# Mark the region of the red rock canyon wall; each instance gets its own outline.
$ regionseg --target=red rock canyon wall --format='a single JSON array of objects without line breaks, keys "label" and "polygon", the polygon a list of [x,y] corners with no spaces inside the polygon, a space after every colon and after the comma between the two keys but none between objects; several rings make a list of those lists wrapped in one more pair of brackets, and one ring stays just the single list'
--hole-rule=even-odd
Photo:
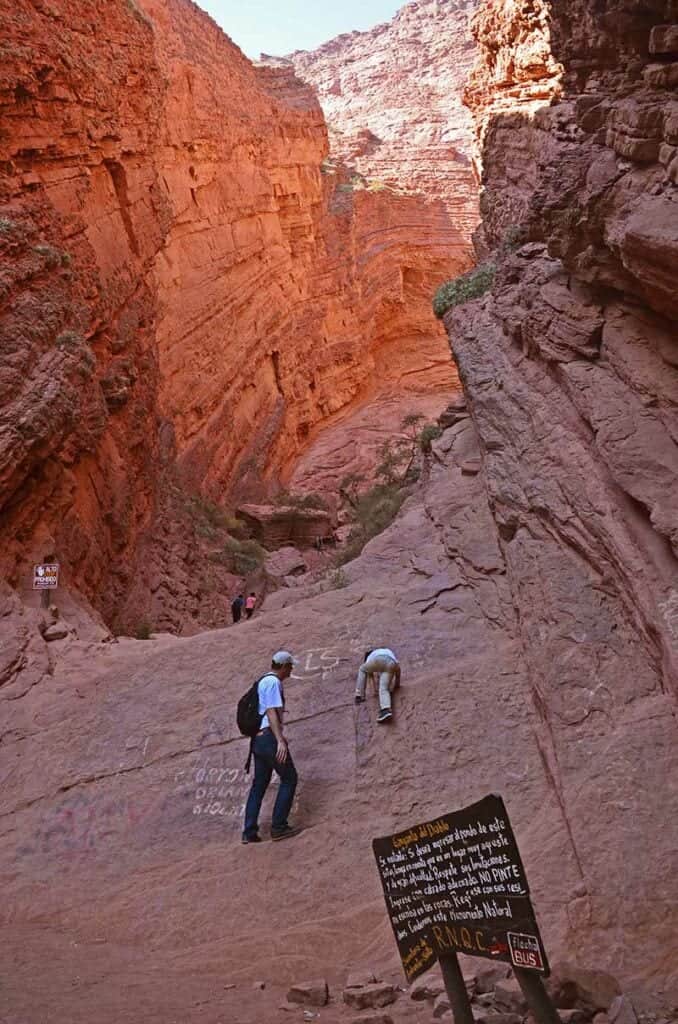
[{"label": "red rock canyon wall", "polygon": [[190,0],[74,0],[66,4],[0,3],[5,43],[0,92],[2,299],[2,503],[3,575],[17,584],[33,560],[54,552],[70,581],[110,616],[137,579],[139,541],[151,530],[169,479],[218,499],[231,488],[256,495],[302,449],[313,427],[365,391],[384,356],[397,361],[399,342],[439,345],[441,336],[429,312],[431,282],[464,267],[469,255],[462,229],[420,196],[337,190],[335,179],[320,172],[329,147],[322,113],[312,91],[296,79],[291,68],[256,68]]}]

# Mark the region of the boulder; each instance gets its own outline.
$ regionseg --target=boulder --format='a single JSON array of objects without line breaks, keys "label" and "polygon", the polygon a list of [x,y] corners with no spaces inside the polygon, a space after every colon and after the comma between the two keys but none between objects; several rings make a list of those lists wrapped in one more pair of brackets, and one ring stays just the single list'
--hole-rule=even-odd
[{"label": "boulder", "polygon": [[305,982],[296,983],[290,989],[287,995],[288,1002],[310,1006],[323,1006],[327,1004],[329,997],[329,992],[327,982],[323,979],[318,979]]},{"label": "boulder", "polygon": [[356,988],[361,988],[376,983],[378,980],[372,972],[368,970],[364,970],[360,971],[352,971],[348,976],[346,983],[345,988],[349,989]]},{"label": "boulder", "polygon": [[607,1014],[611,1024],[638,1024],[636,1014],[633,1006],[629,998],[623,994],[615,997],[609,1007]]},{"label": "boulder", "polygon": [[352,1024],[393,1024],[393,1019],[389,1014],[383,1013],[374,1014],[364,1015],[353,1019]]},{"label": "boulder", "polygon": [[574,1008],[572,1009],[559,1009],[558,1014],[562,1024],[584,1024],[584,1021],[588,1018],[586,1012],[580,1008]]},{"label": "boulder", "polygon": [[495,1003],[498,1009],[514,1014],[521,1015],[527,1012],[527,1004],[518,980],[514,977],[509,977],[498,981],[494,990],[494,997]]},{"label": "boulder", "polygon": [[319,539],[331,538],[332,534],[332,522],[330,513],[321,509],[286,506],[246,504],[238,508],[237,515],[244,521],[256,540],[269,550],[273,551],[287,545],[297,545],[301,547],[311,547]]},{"label": "boulder", "polygon": [[473,1017],[476,1024],[521,1024],[522,1016],[516,1013],[504,1012],[477,1006],[472,1006]]},{"label": "boulder", "polygon": [[452,1015],[450,1003],[446,992],[444,992],[436,998],[433,1009],[433,1018],[437,1020],[446,1015]]},{"label": "boulder", "polygon": [[494,994],[491,992],[480,994],[476,993],[474,997],[474,1002],[480,1007],[486,1008],[494,1006]]},{"label": "boulder", "polygon": [[651,29],[649,47],[650,53],[655,54],[674,54],[678,53],[678,25],[674,24],[667,24],[663,25],[656,25]]},{"label": "boulder", "polygon": [[284,546],[268,555],[265,560],[265,569],[268,575],[276,577],[296,576],[305,572],[308,566],[302,554],[294,546]]},{"label": "boulder", "polygon": [[476,990],[478,994],[491,993],[494,991],[495,987],[498,982],[508,978],[511,973],[511,969],[507,964],[499,963],[485,962],[476,969]]},{"label": "boulder", "polygon": [[621,995],[620,986],[614,977],[602,971],[587,970],[567,963],[560,963],[553,967],[551,976],[546,983],[547,990],[558,1009],[582,1008],[592,1013],[597,1010],[607,1010],[616,996]]},{"label": "boulder", "polygon": [[445,992],[445,986],[442,979],[434,975],[433,977],[426,976],[419,979],[413,984],[410,990],[410,996],[414,1001],[434,1000]]},{"label": "boulder", "polygon": [[385,983],[375,983],[359,988],[346,988],[343,993],[344,1004],[356,1009],[368,1009],[384,1007],[394,1002],[397,997],[397,993],[393,985]]},{"label": "boulder", "polygon": [[468,413],[465,411],[457,411],[446,409],[438,418],[438,424],[442,429],[446,429],[455,425],[462,420],[468,418]]},{"label": "boulder", "polygon": [[64,639],[68,636],[69,630],[66,624],[62,621],[58,621],[48,626],[42,634],[45,641],[50,642]]}]

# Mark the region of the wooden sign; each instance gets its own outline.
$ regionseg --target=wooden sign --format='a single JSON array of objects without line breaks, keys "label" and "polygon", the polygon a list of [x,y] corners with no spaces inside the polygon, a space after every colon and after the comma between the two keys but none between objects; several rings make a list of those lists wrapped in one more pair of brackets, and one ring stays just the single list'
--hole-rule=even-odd
[{"label": "wooden sign", "polygon": [[59,568],[59,564],[42,564],[34,566],[33,589],[41,590],[58,587]]},{"label": "wooden sign", "polygon": [[408,983],[425,972],[442,956],[459,953],[508,962],[517,967],[548,974],[548,963],[531,905],[527,879],[502,797],[491,795],[463,809],[372,842],[389,915]]}]

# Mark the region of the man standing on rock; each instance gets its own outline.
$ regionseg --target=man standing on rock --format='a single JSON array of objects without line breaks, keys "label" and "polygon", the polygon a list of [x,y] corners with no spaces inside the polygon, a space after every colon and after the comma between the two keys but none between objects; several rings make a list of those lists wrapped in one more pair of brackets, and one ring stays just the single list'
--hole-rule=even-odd
[{"label": "man standing on rock", "polygon": [[263,715],[258,733],[254,738],[252,748],[254,760],[254,780],[246,803],[244,828],[242,838],[244,844],[261,842],[258,829],[258,820],[262,802],[274,771],[280,776],[280,783],[272,814],[271,839],[276,841],[292,837],[300,833],[302,828],[289,826],[288,817],[293,803],[298,777],[283,731],[284,699],[283,683],[291,674],[294,663],[292,655],[286,651],[278,651],[272,656],[271,671],[258,682],[259,715]]},{"label": "man standing on rock", "polygon": [[401,668],[395,655],[391,649],[385,648],[378,648],[366,652],[364,662],[359,668],[356,686],[355,703],[360,704],[364,702],[367,678],[371,674],[379,677],[379,696],[380,710],[376,721],[381,724],[388,722],[392,719],[392,702],[391,695],[393,690],[400,686]]},{"label": "man standing on rock", "polygon": [[234,624],[240,622],[244,601],[244,597],[242,593],[239,593],[234,599],[231,604],[232,615]]}]

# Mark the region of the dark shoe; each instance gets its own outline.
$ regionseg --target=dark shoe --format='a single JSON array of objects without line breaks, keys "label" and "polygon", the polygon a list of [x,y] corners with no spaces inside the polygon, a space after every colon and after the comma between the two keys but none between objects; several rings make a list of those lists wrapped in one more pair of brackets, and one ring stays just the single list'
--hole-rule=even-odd
[{"label": "dark shoe", "polygon": [[391,709],[385,708],[381,709],[377,718],[377,723],[384,723],[390,721],[392,718],[392,713]]},{"label": "dark shoe", "polygon": [[257,835],[250,837],[243,834],[241,840],[243,844],[247,844],[258,843],[262,842],[261,836]]},{"label": "dark shoe", "polygon": [[284,839],[293,837],[301,833],[304,830],[300,827],[285,826],[285,828],[277,831],[271,830],[271,837],[272,841],[278,841]]},{"label": "dark shoe", "polygon": [[354,701],[355,700],[355,705],[361,704],[365,702],[365,697],[363,697],[359,695],[355,695]]}]

